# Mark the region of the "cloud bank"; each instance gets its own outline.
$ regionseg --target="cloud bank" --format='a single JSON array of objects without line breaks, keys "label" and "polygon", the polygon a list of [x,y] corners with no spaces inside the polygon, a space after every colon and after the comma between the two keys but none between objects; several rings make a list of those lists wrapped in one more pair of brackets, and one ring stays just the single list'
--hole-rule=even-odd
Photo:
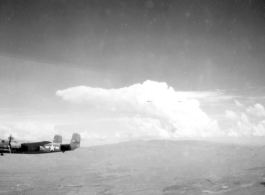
[{"label": "cloud bank", "polygon": [[250,107],[246,109],[246,112],[254,116],[261,117],[265,117],[265,111],[264,107],[260,104],[256,104],[252,107]]},{"label": "cloud bank", "polygon": [[[240,137],[245,136],[243,137],[258,136],[265,136],[265,121],[264,119],[265,115],[265,111],[264,106],[260,105],[262,104],[256,103],[253,107],[251,106],[247,108],[240,113],[236,114],[235,112],[228,110],[226,110],[225,115],[226,119],[233,120],[233,122],[229,130],[228,135],[231,136],[236,137]],[[241,103],[239,107],[244,107]]]},{"label": "cloud bank", "polygon": [[206,113],[200,108],[200,102],[196,99],[191,98],[191,93],[184,93],[177,92],[166,84],[153,81],[147,81],[142,84],[136,84],[131,86],[118,89],[106,89],[81,86],[57,91],[56,95],[67,101],[88,106],[91,108],[106,109],[122,113],[127,116],[126,121],[124,118],[118,120],[124,120],[129,127],[134,131],[131,133],[139,136],[162,137],[166,138],[171,137],[175,138],[182,137],[204,137],[219,136],[224,134],[220,130],[217,122],[210,119]]}]

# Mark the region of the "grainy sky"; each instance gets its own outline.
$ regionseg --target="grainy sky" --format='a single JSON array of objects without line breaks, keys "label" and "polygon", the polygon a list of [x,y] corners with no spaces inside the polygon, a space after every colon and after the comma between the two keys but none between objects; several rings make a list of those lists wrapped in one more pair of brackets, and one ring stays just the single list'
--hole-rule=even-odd
[{"label": "grainy sky", "polygon": [[[185,136],[196,137],[198,133],[190,134],[195,129],[205,135],[205,129],[215,129],[213,136],[265,136],[264,88],[265,80],[265,2],[260,0],[188,0],[184,1],[162,0],[51,0],[36,1],[30,0],[2,0],[0,5],[0,86],[1,136],[5,136],[11,132],[22,138],[42,138],[53,137],[52,133],[60,133],[66,136],[74,131],[80,131],[85,138],[106,139],[112,136],[116,138],[161,137],[180,137]],[[182,109],[177,106],[182,101],[187,102]],[[192,120],[197,122],[191,127],[186,125]],[[156,103],[161,101],[173,103],[170,105]],[[77,94],[75,98],[69,99],[69,94]],[[192,116],[195,110],[199,112],[198,117]],[[152,134],[152,129],[158,129],[158,133]],[[149,106],[143,105],[141,101],[147,102]],[[87,86],[80,91],[79,86]],[[170,91],[168,87],[172,87],[174,93]],[[187,117],[182,120],[179,115]],[[161,93],[168,94],[160,97]],[[193,100],[200,104],[193,104]],[[182,110],[189,110],[185,114]],[[154,94],[152,89],[157,89]]]}]

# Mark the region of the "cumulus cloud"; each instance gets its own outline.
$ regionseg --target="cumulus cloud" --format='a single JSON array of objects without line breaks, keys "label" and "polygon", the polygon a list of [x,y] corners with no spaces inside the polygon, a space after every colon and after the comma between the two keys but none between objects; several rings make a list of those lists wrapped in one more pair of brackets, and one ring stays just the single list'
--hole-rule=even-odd
[{"label": "cumulus cloud", "polygon": [[[246,115],[247,114],[242,114],[242,118],[243,126],[241,123],[241,127],[243,127],[243,130],[247,130],[248,134],[250,134],[254,136],[265,136],[265,120],[262,120],[256,123],[251,123]],[[260,104],[256,104],[252,107],[250,107],[246,109],[246,111],[247,113],[257,117],[263,117],[265,116],[265,112],[264,107]]]},{"label": "cumulus cloud", "polygon": [[254,135],[253,130],[254,125],[251,123],[250,122],[246,114],[242,113],[241,116],[241,121],[240,119],[237,123],[238,128],[240,131],[239,130],[240,135],[247,136],[249,136]]},{"label": "cumulus cloud", "polygon": [[240,137],[245,136],[243,137],[258,136],[265,136],[265,120],[260,121],[256,123],[252,122],[251,121],[248,116],[244,113],[241,113],[241,114],[240,118],[238,115],[236,122],[236,123],[233,127],[229,128],[229,130],[227,133],[228,136],[235,137]]},{"label": "cumulus cloud", "polygon": [[265,120],[263,120],[259,122],[254,128],[254,135],[257,136],[265,136]]},{"label": "cumulus cloud", "polygon": [[255,134],[254,129],[255,125],[250,122],[246,114],[242,113],[240,117],[238,117],[238,120],[237,120],[235,125],[231,128],[229,128],[229,131],[227,133],[228,136],[233,137],[240,137],[244,136],[245,137],[254,136]]},{"label": "cumulus cloud", "polygon": [[177,92],[166,84],[152,81],[147,81],[142,84],[136,84],[131,86],[118,89],[106,89],[81,86],[57,91],[56,94],[64,100],[74,103],[81,104],[85,104],[91,107],[100,108],[104,108],[110,110],[113,108],[117,111],[125,113],[134,113],[139,116],[131,118],[129,125],[135,129],[134,133],[140,133],[143,137],[143,135],[163,137],[168,137],[172,136],[177,137],[205,137],[222,135],[217,122],[211,120],[205,112],[200,108],[200,104],[198,100],[188,97],[186,93]]},{"label": "cumulus cloud", "polygon": [[260,104],[256,104],[252,107],[250,107],[246,109],[247,113],[248,113],[254,116],[261,117],[265,117],[265,111],[264,107]]},{"label": "cumulus cloud", "polygon": [[225,117],[228,119],[236,120],[238,118],[235,112],[234,112],[230,110],[226,110],[225,113]]}]

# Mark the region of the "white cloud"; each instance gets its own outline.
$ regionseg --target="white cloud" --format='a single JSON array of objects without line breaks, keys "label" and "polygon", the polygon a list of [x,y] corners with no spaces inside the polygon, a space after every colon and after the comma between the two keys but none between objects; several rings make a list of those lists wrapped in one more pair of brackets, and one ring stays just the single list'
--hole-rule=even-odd
[{"label": "white cloud", "polygon": [[230,110],[226,110],[225,113],[225,117],[228,119],[236,120],[238,118],[235,112],[234,112]]},{"label": "white cloud", "polygon": [[247,113],[248,113],[254,116],[261,117],[265,117],[265,111],[264,107],[260,104],[256,104],[252,107],[250,107],[246,109]]},{"label": "white cloud", "polygon": [[135,129],[133,136],[136,134],[149,136],[166,137],[172,136],[177,137],[204,137],[221,135],[217,122],[210,119],[205,112],[201,110],[199,101],[190,97],[195,96],[197,92],[193,93],[177,92],[166,84],[152,81],[147,81],[142,84],[136,84],[128,87],[117,89],[106,89],[81,86],[57,91],[56,94],[64,99],[64,100],[80,104],[85,104],[91,107],[111,109],[115,108],[124,114],[128,113],[140,116],[137,118],[129,118],[132,122],[128,124]]},{"label": "white cloud", "polygon": [[237,117],[238,119],[233,127],[230,127],[227,133],[227,136],[232,137],[245,137],[254,136],[254,130],[255,124],[252,124],[249,120],[247,116],[243,112],[240,117]]},{"label": "white cloud", "polygon": [[240,137],[245,136],[243,137],[258,136],[265,136],[265,120],[255,123],[251,122],[248,117],[245,113],[242,113],[241,115],[236,122],[235,126],[234,127],[229,129],[229,132],[227,132],[227,135],[233,137]]},{"label": "white cloud", "polygon": [[249,123],[249,120],[246,114],[242,113],[241,116],[241,120],[245,123]]},{"label": "white cloud", "polygon": [[237,125],[240,135],[247,136],[252,136],[254,131],[253,130],[254,124],[250,123],[249,119],[248,119],[247,115],[246,115],[243,113],[242,112],[240,120],[237,123]]},{"label": "white cloud", "polygon": [[265,136],[265,120],[261,121],[254,127],[254,135],[257,136]]}]

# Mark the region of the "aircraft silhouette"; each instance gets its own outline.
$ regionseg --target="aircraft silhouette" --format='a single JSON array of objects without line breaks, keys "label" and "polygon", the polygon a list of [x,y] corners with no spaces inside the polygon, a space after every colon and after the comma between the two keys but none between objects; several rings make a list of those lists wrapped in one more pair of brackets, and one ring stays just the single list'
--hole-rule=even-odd
[{"label": "aircraft silhouette", "polygon": [[53,142],[48,141],[34,142],[22,142],[20,143],[14,140],[14,138],[10,135],[7,140],[0,140],[0,152],[1,156],[5,155],[2,153],[23,154],[40,154],[58,152],[62,152],[74,150],[80,147],[81,138],[80,134],[76,133],[73,133],[72,138],[70,144],[62,144],[62,136],[60,135],[55,135],[53,141]]}]

